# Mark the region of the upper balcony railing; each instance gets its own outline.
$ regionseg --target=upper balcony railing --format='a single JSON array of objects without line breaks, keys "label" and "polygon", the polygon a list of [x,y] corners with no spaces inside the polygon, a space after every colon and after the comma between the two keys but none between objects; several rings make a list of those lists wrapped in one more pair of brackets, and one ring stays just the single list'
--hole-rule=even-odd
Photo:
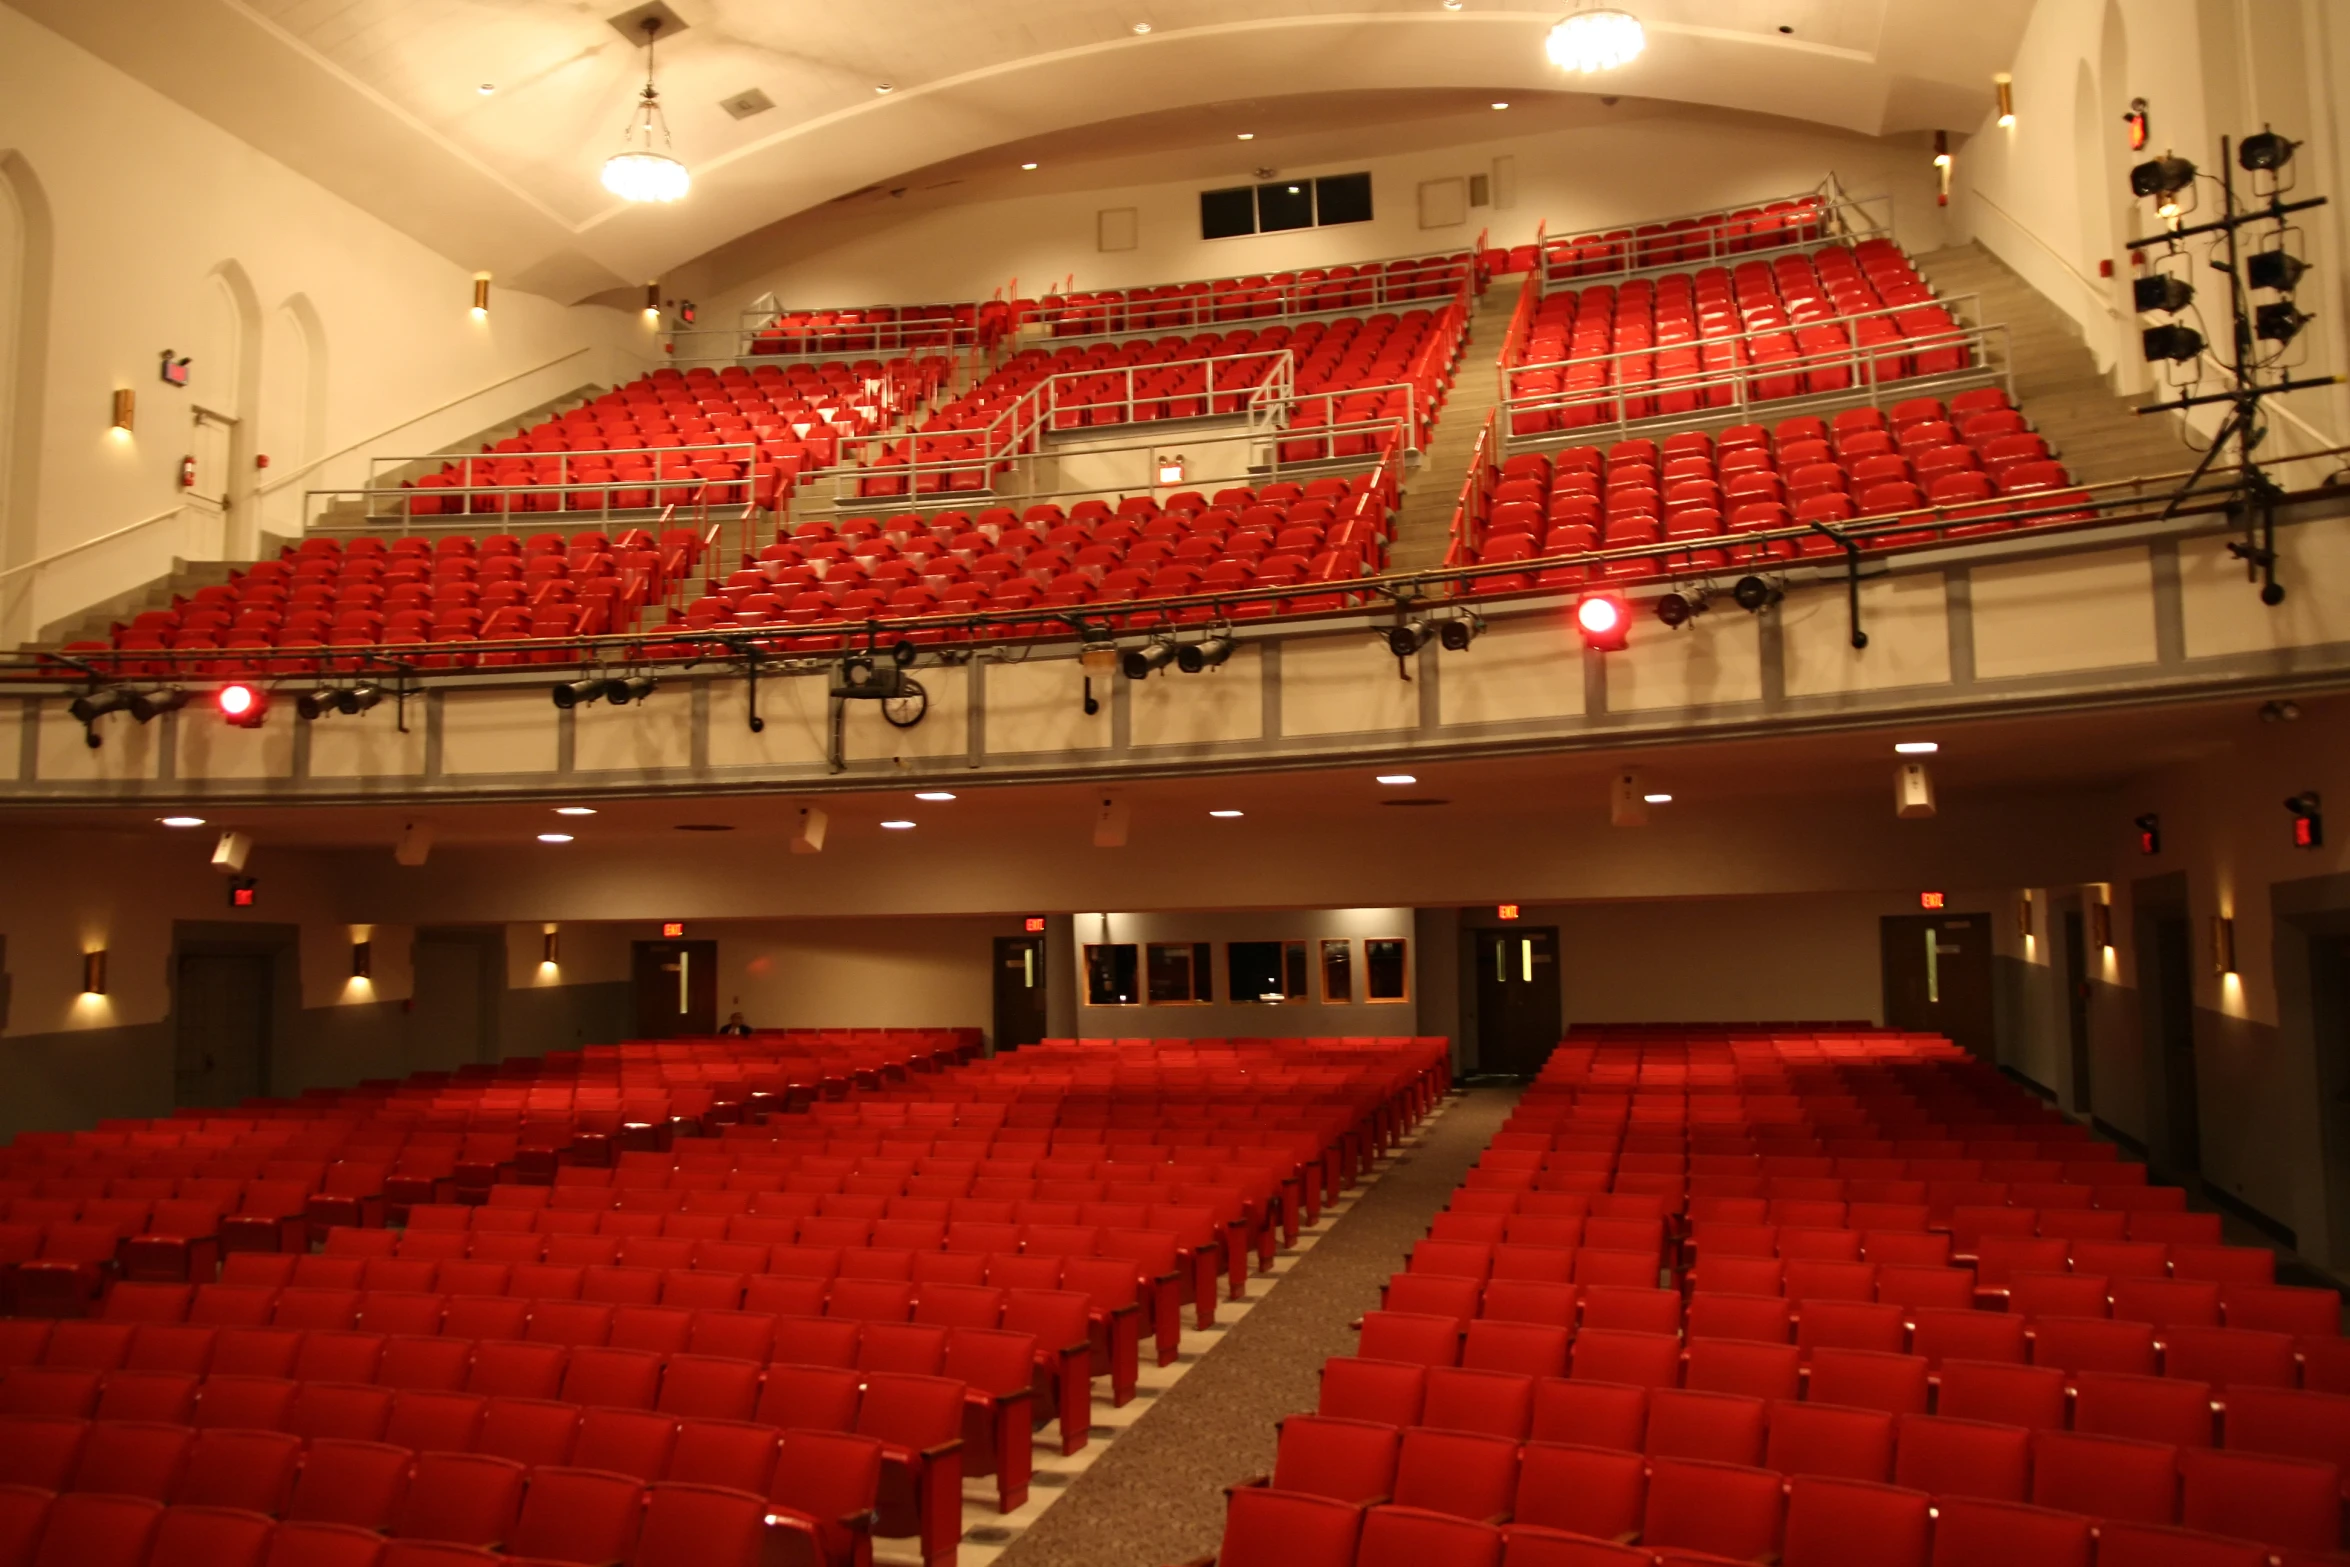
[{"label": "upper balcony railing", "polygon": [[1831,183],[1821,189],[1735,209],[1717,209],[1620,228],[1556,236],[1537,229],[1536,291],[1543,294],[1663,273],[1772,260],[1782,255],[1891,234],[1892,206],[1890,197],[1849,198]]},{"label": "upper balcony railing", "polygon": [[1023,304],[1026,316],[1056,341],[1122,337],[1186,330],[1210,330],[1307,318],[1437,307],[1463,296],[1481,292],[1486,281],[1474,250],[1465,253],[1413,256],[1277,274],[1194,280],[1145,288],[1051,295]]}]

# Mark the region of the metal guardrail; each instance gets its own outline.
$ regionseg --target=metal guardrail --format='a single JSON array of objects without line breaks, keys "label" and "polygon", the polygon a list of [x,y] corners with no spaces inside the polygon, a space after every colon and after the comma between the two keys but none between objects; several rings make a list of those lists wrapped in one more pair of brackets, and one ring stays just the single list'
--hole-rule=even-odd
[{"label": "metal guardrail", "polygon": [[[1799,217],[1810,232],[1774,243],[1752,244],[1753,234],[1733,232],[1736,214],[1761,210],[1752,205],[1568,236],[1538,234],[1537,264],[1533,276],[1539,293],[1624,281],[1641,276],[1763,261],[1837,242],[1842,244],[1892,233],[1892,201],[1888,196],[1853,198],[1812,192],[1776,200],[1811,203]],[[1570,246],[1597,245],[1605,252],[1597,266],[1575,260]],[[1670,225],[1696,220],[1697,226],[1673,229]],[[1882,218],[1870,208],[1883,207]]]},{"label": "metal guardrail", "polygon": [[[566,478],[551,482],[370,485],[352,489],[305,490],[306,534],[324,536],[389,533],[395,536],[452,531],[475,525],[484,517],[544,517],[552,521],[634,520],[673,504],[741,505],[747,496],[725,492],[750,490],[756,483],[761,454],[757,440],[702,445],[528,455],[561,459]],[[616,457],[651,458],[655,472],[644,476],[572,477],[575,462]],[[723,462],[739,465],[739,472],[725,478],[664,470],[671,462]],[[501,459],[496,454],[450,459],[452,465],[489,465]],[[361,509],[356,516],[335,507],[356,501]],[[595,505],[572,505],[574,496],[595,497]],[[385,465],[412,463],[420,459],[386,458]],[[557,500],[553,507],[537,504],[541,496]],[[420,509],[420,502],[434,502],[432,511]]]}]

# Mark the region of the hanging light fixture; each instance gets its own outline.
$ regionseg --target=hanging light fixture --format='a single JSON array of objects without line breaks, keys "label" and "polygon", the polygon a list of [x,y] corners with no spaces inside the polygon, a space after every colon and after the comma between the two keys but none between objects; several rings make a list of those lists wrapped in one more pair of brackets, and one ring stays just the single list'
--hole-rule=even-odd
[{"label": "hanging light fixture", "polygon": [[1551,62],[1563,69],[1588,74],[1618,68],[1636,58],[1645,48],[1645,31],[1638,19],[1625,11],[1606,7],[1587,7],[1568,14],[1551,28],[1544,47]]},{"label": "hanging light fixture", "polygon": [[647,54],[647,79],[624,140],[624,148],[604,161],[601,183],[615,195],[632,202],[674,202],[687,194],[692,180],[686,167],[666,151],[655,151],[654,132],[658,126],[662,148],[670,146],[670,138],[654,81],[654,45],[662,23],[658,16],[648,16],[643,23]]}]

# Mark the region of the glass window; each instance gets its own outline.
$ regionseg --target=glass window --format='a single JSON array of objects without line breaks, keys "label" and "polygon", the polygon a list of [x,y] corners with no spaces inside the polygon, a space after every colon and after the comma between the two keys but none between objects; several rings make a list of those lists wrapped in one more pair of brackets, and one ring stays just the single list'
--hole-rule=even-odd
[{"label": "glass window", "polygon": [[1085,949],[1088,1004],[1094,1006],[1139,1005],[1138,954],[1135,944],[1122,944],[1088,945]]},{"label": "glass window", "polygon": [[1151,943],[1147,950],[1148,1000],[1154,1004],[1195,1004],[1213,1001],[1212,944],[1200,943]]},{"label": "glass window", "polygon": [[1244,186],[1202,192],[1200,197],[1202,234],[1205,239],[1241,236],[1256,233],[1255,193],[1252,187]]},{"label": "glass window", "polygon": [[1325,1005],[1350,1005],[1353,1001],[1352,940],[1343,938],[1334,938],[1321,941],[1321,1000]]},{"label": "glass window", "polygon": [[1286,941],[1228,942],[1227,953],[1230,998],[1237,1002],[1304,1002],[1311,999],[1308,987],[1306,942]]},{"label": "glass window", "polygon": [[1402,1002],[1409,999],[1408,941],[1402,938],[1367,938],[1364,943],[1365,985],[1366,1000],[1370,1002]]},{"label": "glass window", "polygon": [[1291,182],[1274,182],[1256,186],[1258,232],[1273,232],[1302,229],[1314,226],[1313,181],[1304,179]]},{"label": "glass window", "polygon": [[1314,183],[1316,196],[1316,222],[1323,226],[1371,221],[1373,214],[1370,174],[1365,172],[1317,179]]}]

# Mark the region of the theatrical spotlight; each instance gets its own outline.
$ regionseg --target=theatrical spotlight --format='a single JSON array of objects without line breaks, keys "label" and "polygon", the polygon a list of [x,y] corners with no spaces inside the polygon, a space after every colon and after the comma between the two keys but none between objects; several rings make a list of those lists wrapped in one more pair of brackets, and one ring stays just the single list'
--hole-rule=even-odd
[{"label": "theatrical spotlight", "polygon": [[2275,172],[2283,169],[2291,160],[2295,149],[2299,144],[2269,129],[2243,138],[2238,149],[2238,160],[2241,167],[2248,172]]},{"label": "theatrical spotlight", "polygon": [[1228,635],[1217,634],[1195,642],[1177,646],[1175,657],[1178,669],[1185,674],[1195,674],[1226,663],[1237,647],[1236,640]]},{"label": "theatrical spotlight", "polygon": [[2174,216],[2180,209],[2178,193],[2192,185],[2197,173],[2196,167],[2190,160],[2168,155],[2137,164],[2130,172],[2131,189],[2136,197],[2159,197],[2157,211],[2162,216]]},{"label": "theatrical spotlight", "polygon": [[2257,250],[2248,257],[2246,272],[2247,283],[2254,289],[2282,292],[2291,292],[2308,269],[2305,262],[2281,250]]},{"label": "theatrical spotlight", "polygon": [[2260,304],[2255,311],[2255,331],[2260,339],[2283,345],[2289,343],[2296,337],[2311,318],[2289,299]]},{"label": "theatrical spotlight", "polygon": [[552,688],[552,701],[559,710],[570,710],[582,705],[591,704],[603,696],[610,682],[601,677],[591,677],[559,684]]},{"label": "theatrical spotlight", "polygon": [[1701,590],[1688,595],[1676,591],[1666,593],[1657,600],[1656,613],[1659,621],[1669,629],[1677,629],[1704,612],[1709,606],[1709,596]]},{"label": "theatrical spotlight", "polygon": [[1439,643],[1447,652],[1464,652],[1485,629],[1481,618],[1472,615],[1443,621],[1438,628]]},{"label": "theatrical spotlight", "polygon": [[129,691],[119,687],[103,687],[78,696],[69,704],[68,711],[76,721],[88,726],[107,714],[126,710],[132,707],[135,699]]},{"label": "theatrical spotlight", "polygon": [[382,701],[383,691],[370,683],[346,688],[319,688],[302,694],[297,700],[297,710],[302,719],[314,721],[332,711],[352,716],[370,710]]},{"label": "theatrical spotlight", "polygon": [[1586,647],[1603,652],[1623,650],[1628,644],[1630,615],[1627,601],[1618,593],[1597,593],[1585,596],[1575,605],[1574,616],[1577,629]]},{"label": "theatrical spotlight", "polygon": [[216,697],[216,704],[225,721],[235,727],[257,729],[263,725],[269,704],[267,695],[260,687],[240,682],[222,686]]},{"label": "theatrical spotlight", "polygon": [[1400,659],[1415,655],[1436,636],[1436,623],[1425,618],[1412,620],[1385,630],[1382,634],[1391,654]]},{"label": "theatrical spotlight", "polygon": [[2182,279],[2165,274],[2154,274],[2134,279],[2132,292],[2135,311],[2142,313],[2174,313],[2186,307],[2192,300],[2195,292],[2192,285]]},{"label": "theatrical spotlight", "polygon": [[1141,680],[1175,661],[1177,654],[1173,644],[1165,641],[1153,641],[1139,648],[1124,650],[1120,660],[1122,673],[1130,680]]},{"label": "theatrical spotlight", "polygon": [[611,705],[618,706],[644,701],[657,687],[657,679],[648,673],[610,679],[605,683],[604,700]]},{"label": "theatrical spotlight", "polygon": [[2183,362],[2197,359],[2204,350],[2205,340],[2200,332],[2180,324],[2173,323],[2147,328],[2142,333],[2142,349],[2144,357],[2150,362]]},{"label": "theatrical spotlight", "polygon": [[1739,607],[1749,613],[1756,613],[1780,602],[1784,595],[1782,589],[1757,576],[1750,575],[1741,578],[1733,587],[1732,596]]},{"label": "theatrical spotlight", "polygon": [[164,714],[178,711],[186,705],[188,698],[186,691],[178,687],[166,687],[134,694],[129,709],[135,721],[145,724]]}]

